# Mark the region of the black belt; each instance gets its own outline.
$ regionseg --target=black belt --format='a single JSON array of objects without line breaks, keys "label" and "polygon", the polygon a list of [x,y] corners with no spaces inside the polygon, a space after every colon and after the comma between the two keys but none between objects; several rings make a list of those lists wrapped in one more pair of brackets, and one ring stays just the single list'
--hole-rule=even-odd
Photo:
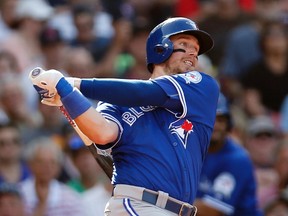
[{"label": "black belt", "polygon": [[[196,213],[196,207],[190,205],[186,203],[179,203],[172,200],[168,198],[166,205],[164,209],[165,209],[174,213],[175,213],[180,216],[194,216]],[[142,201],[144,201],[154,205],[156,205],[158,194],[155,194],[150,192],[144,189],[142,197]]]}]

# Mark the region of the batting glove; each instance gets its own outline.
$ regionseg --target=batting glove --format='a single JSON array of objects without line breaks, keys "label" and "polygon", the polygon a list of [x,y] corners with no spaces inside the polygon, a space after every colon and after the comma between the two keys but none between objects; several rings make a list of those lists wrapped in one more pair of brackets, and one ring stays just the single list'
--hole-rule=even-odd
[{"label": "batting glove", "polygon": [[56,86],[60,79],[64,77],[63,74],[56,70],[50,70],[46,71],[39,67],[38,67],[34,69],[29,73],[29,78],[37,92],[40,94],[42,101],[40,101],[44,104],[52,106],[61,106],[62,102],[60,101],[60,97],[57,92]]},{"label": "batting glove", "polygon": [[[61,106],[63,105],[60,98],[61,98],[59,94],[57,92],[52,98],[48,97],[42,98],[41,103],[49,106]],[[71,86],[74,87],[75,78],[70,77],[64,78],[66,79],[68,83],[70,83]]]},{"label": "batting glove", "polygon": [[49,106],[55,106],[59,107],[63,105],[60,98],[59,94],[57,93],[56,95],[51,98],[42,98],[41,103]]}]

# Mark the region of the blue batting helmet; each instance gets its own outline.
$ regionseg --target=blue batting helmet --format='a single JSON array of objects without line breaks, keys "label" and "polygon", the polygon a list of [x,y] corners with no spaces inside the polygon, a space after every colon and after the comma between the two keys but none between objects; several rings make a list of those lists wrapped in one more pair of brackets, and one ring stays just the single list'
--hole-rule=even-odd
[{"label": "blue batting helmet", "polygon": [[219,115],[226,116],[228,120],[228,130],[230,130],[233,126],[232,118],[231,117],[229,105],[227,100],[225,96],[220,92],[217,105],[216,115]]},{"label": "blue batting helmet", "polygon": [[171,55],[173,51],[173,44],[171,40],[170,41],[170,36],[182,33],[190,34],[194,36],[198,39],[200,45],[200,49],[198,54],[200,55],[208,51],[213,47],[214,43],[210,35],[206,32],[201,30],[197,27],[196,23],[191,20],[187,18],[181,17],[174,18],[170,18],[157,25],[150,33],[147,40],[146,47],[146,57],[148,69],[151,73],[153,69],[152,65],[161,63],[167,60]]},{"label": "blue batting helmet", "polygon": [[225,96],[221,93],[220,92],[218,100],[217,109],[216,111],[217,115],[228,115],[230,114],[227,100]]}]

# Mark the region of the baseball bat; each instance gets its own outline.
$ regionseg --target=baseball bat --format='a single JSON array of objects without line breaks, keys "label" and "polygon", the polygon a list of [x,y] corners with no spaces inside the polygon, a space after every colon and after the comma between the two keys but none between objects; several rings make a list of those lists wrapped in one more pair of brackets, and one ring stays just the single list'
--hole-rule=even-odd
[{"label": "baseball bat", "polygon": [[[108,155],[106,156],[98,154],[96,144],[91,141],[86,135],[84,135],[77,125],[75,121],[71,118],[69,114],[63,105],[59,107],[59,109],[66,118],[70,124],[88,148],[97,162],[106,174],[110,180],[112,178],[113,168],[113,162],[112,158]],[[51,97],[55,96],[55,92],[54,94],[53,92],[49,94],[49,92],[47,89],[43,89],[33,82],[36,77],[40,75],[42,71],[44,71],[41,67],[37,67],[30,72],[29,76],[32,82],[34,87],[39,94],[43,97],[47,96]],[[47,84],[43,81],[42,85]]]},{"label": "baseball bat", "polygon": [[59,107],[59,109],[66,118],[70,124],[76,132],[92,154],[96,161],[105,173],[110,180],[112,179],[113,167],[113,161],[111,157],[109,156],[105,156],[101,154],[98,153],[97,149],[96,144],[92,141],[84,134],[83,133],[77,125],[75,121],[71,118],[69,114],[63,105]]}]

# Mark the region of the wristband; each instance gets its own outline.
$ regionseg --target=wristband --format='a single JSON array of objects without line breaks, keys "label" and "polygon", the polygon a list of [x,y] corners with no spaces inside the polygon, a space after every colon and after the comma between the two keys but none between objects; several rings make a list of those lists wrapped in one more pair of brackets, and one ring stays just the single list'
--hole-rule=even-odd
[{"label": "wristband", "polygon": [[[83,96],[77,88],[74,88],[72,92],[71,92],[66,96],[62,98],[61,99],[62,102],[67,111],[73,120],[82,114],[86,111],[92,106],[90,102],[87,98]],[[71,86],[70,83],[69,85]]]},{"label": "wristband", "polygon": [[63,76],[58,82],[56,86],[57,91],[61,98],[64,98],[65,97],[73,91],[73,87]]}]

